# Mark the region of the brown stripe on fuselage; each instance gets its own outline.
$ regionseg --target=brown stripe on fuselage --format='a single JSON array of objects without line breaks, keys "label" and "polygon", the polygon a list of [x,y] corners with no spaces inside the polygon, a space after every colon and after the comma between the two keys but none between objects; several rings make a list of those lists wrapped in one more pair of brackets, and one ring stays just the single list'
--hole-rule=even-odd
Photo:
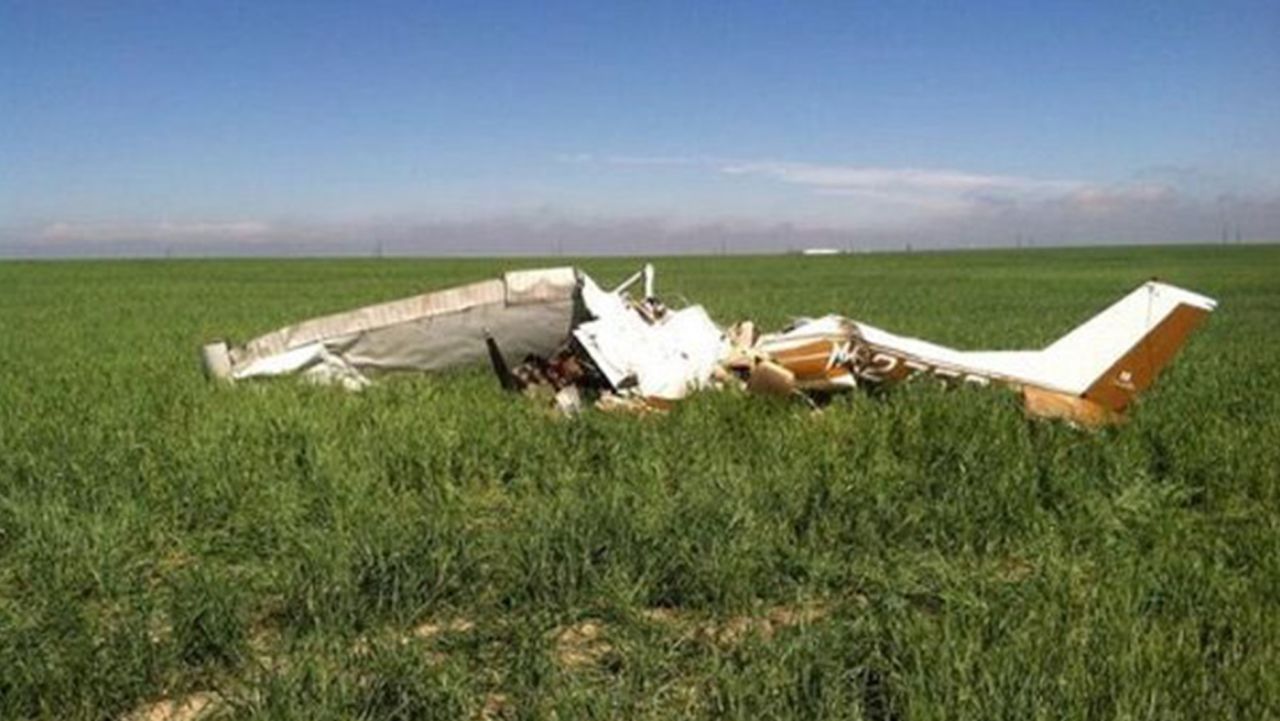
[{"label": "brown stripe on fuselage", "polygon": [[1151,385],[1161,370],[1176,353],[1192,330],[1203,320],[1207,313],[1204,309],[1185,304],[1180,304],[1105,372],[1083,393],[1082,397],[1117,412],[1123,411],[1137,395]]},{"label": "brown stripe on fuselage", "polygon": [[826,377],[837,348],[837,342],[826,339],[820,339],[790,348],[770,353],[771,358],[777,363],[793,373],[798,380]]}]

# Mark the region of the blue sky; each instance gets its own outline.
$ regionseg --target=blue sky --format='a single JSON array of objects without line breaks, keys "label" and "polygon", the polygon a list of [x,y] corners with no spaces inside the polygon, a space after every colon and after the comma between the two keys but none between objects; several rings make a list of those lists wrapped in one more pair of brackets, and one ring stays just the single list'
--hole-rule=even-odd
[{"label": "blue sky", "polygon": [[373,236],[422,252],[468,250],[469,232],[486,239],[479,250],[537,252],[560,231],[589,251],[610,252],[657,233],[674,250],[744,234],[761,250],[778,227],[850,244],[1003,245],[1031,236],[1052,242],[1214,242],[1223,233],[1280,239],[1280,6],[1273,2],[764,3],[78,2],[7,0],[0,5],[0,244],[41,252],[187,246],[226,252],[296,243],[312,248],[363,248]]}]

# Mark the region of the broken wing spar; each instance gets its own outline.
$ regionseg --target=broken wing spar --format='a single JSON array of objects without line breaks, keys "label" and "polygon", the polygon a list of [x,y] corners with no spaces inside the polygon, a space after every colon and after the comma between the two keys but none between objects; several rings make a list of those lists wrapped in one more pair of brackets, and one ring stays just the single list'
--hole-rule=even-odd
[{"label": "broken wing spar", "polygon": [[[699,305],[670,310],[654,297],[652,266],[647,265],[620,286],[606,292],[586,273],[570,267],[508,272],[499,278],[319,318],[276,330],[235,348],[216,342],[203,348],[206,369],[212,376],[234,380],[291,373],[352,388],[368,385],[370,374],[399,370],[429,371],[490,361],[508,389],[550,388],[562,410],[575,409],[584,390],[611,407],[650,407],[676,400],[695,390],[737,382],[754,392],[827,394],[866,385],[892,384],[921,373],[963,382],[1004,384],[1022,392],[1027,413],[1092,425],[1116,421],[1154,379],[1216,303],[1210,298],[1157,281],[1145,283],[1044,349],[1009,351],[963,351],[885,331],[865,323],[834,315],[799,322],[784,331],[758,336],[749,321],[722,331]],[[628,291],[643,279],[643,297],[635,298]]]}]

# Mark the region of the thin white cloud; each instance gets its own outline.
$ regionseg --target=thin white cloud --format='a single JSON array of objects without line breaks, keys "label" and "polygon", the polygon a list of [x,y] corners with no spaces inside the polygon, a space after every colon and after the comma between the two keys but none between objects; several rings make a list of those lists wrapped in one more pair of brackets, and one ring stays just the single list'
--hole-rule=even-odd
[{"label": "thin white cloud", "polygon": [[892,168],[886,167],[777,162],[750,162],[724,165],[719,169],[723,174],[764,177],[790,184],[804,186],[830,194],[877,193],[897,197],[914,195],[929,196],[978,196],[984,194],[1006,194],[1036,196],[1072,191],[1086,185],[1079,181],[1053,179],[1049,180],[1015,176],[982,174],[946,169]]},{"label": "thin white cloud", "polygon": [[[1060,244],[1064,243],[1217,241],[1220,237],[1273,238],[1280,223],[1280,196],[1259,185],[1254,193],[1232,193],[1232,183],[1195,167],[1175,166],[1152,168],[1114,182],[987,173],[947,168],[895,167],[721,158],[693,155],[602,155],[583,156],[581,162],[632,169],[691,168],[725,181],[717,190],[719,201],[734,193],[734,183],[743,183],[741,216],[761,224],[780,223],[790,227],[829,228],[868,243],[914,243],[920,245]],[[777,202],[767,202],[773,186]]]},{"label": "thin white cloud", "polygon": [[1095,188],[1087,182],[1070,179],[1046,179],[1012,175],[986,174],[952,169],[809,163],[767,160],[738,160],[691,155],[604,155],[578,154],[559,158],[563,162],[569,162],[645,168],[676,167],[699,167],[723,177],[738,179],[754,178],[808,190],[814,196],[847,201],[860,201],[849,210],[867,221],[890,215],[901,219],[904,212],[917,217],[965,213],[997,204],[1040,201],[1064,197]]}]

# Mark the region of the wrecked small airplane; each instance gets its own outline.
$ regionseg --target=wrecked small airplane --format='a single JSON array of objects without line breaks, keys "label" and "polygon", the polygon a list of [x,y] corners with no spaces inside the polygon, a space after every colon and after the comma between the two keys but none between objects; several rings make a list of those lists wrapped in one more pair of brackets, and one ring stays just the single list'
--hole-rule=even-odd
[{"label": "wrecked small airplane", "polygon": [[777,333],[758,334],[750,320],[721,329],[700,305],[669,309],[655,297],[653,266],[647,265],[617,287],[606,291],[583,271],[570,267],[507,272],[502,277],[309,320],[273,331],[234,348],[217,341],[201,349],[207,375],[231,381],[291,374],[356,390],[370,384],[370,376],[389,371],[430,371],[489,362],[504,389],[547,397],[564,413],[576,412],[590,399],[598,408],[640,411],[660,410],[698,389],[736,385],[754,393],[822,399],[837,392],[896,383],[920,374],[958,383],[999,384],[1020,391],[1027,414],[1094,427],[1120,421],[1136,397],[1151,384],[1194,329],[1216,306],[1215,300],[1159,281],[1148,281],[1042,350],[963,351],[896,334],[838,315],[802,320]]}]

